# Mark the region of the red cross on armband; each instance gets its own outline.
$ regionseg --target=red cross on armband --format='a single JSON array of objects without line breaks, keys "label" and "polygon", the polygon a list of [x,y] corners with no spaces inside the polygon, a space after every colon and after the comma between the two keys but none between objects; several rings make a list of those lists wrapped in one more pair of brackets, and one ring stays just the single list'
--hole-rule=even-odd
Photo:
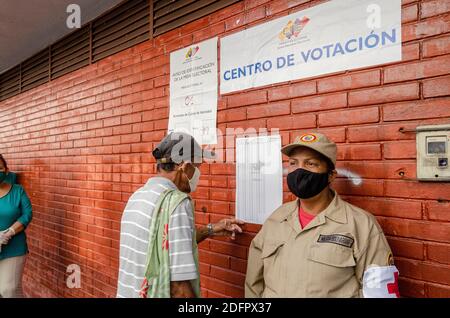
[{"label": "red cross on armband", "polygon": [[400,296],[398,284],[398,276],[399,274],[397,270],[395,273],[394,271],[394,282],[392,283],[388,283],[387,285],[387,289],[389,294],[395,294],[397,298],[400,298]]}]

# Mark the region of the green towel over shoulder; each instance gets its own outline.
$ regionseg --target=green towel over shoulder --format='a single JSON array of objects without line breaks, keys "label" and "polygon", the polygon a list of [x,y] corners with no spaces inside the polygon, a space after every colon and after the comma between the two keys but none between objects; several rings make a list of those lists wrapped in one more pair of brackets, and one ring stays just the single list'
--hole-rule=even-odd
[{"label": "green towel over shoulder", "polygon": [[[146,298],[170,298],[170,283],[169,228],[170,216],[181,202],[187,198],[191,200],[189,195],[178,190],[171,189],[163,192],[157,202],[153,215],[149,231],[148,260],[146,268],[145,279],[141,291],[141,297]],[[193,238],[193,247],[194,259],[196,264],[197,272],[199,267],[198,262],[198,249],[196,239],[195,225],[194,227]],[[195,281],[191,281],[194,292],[197,297],[200,297],[200,281],[198,272],[198,277]]]}]

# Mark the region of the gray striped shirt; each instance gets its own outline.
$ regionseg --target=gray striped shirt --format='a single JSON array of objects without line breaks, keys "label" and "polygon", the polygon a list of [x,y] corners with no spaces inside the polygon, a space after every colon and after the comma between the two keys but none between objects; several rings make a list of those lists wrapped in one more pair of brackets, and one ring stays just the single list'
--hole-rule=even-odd
[{"label": "gray striped shirt", "polygon": [[[175,184],[168,179],[160,177],[154,177],[149,179],[145,185],[132,194],[125,208],[121,222],[120,247],[120,255],[117,297],[138,298],[144,278],[146,265],[150,223],[155,206],[161,193],[167,189],[176,189]],[[185,198],[171,215],[169,225],[169,242],[170,264],[171,281],[193,280],[198,278],[197,270],[193,256],[192,243],[194,226],[193,207],[189,200]]]}]

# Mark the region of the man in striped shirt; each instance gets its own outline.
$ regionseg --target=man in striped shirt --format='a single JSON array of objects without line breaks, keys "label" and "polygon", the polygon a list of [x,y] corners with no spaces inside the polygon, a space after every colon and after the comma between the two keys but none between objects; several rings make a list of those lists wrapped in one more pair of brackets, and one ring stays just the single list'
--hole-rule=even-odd
[{"label": "man in striped shirt", "polygon": [[[187,193],[194,192],[200,176],[199,167],[205,154],[192,136],[182,133],[171,133],[162,140],[152,153],[157,161],[157,175],[151,178],[130,197],[122,216],[120,242],[120,256],[117,297],[124,298],[135,298],[139,297],[145,277],[146,266],[148,261],[149,230],[153,212],[160,195],[167,189],[177,189]],[[171,215],[169,223],[170,281],[170,287],[171,297],[195,297],[191,282],[199,278],[199,270],[196,265],[195,255],[192,244],[195,224],[193,207],[190,200],[186,197],[177,207]],[[239,225],[244,222],[234,219],[223,219],[218,223],[196,228],[196,241],[200,242],[210,235],[230,235],[234,239],[235,232],[243,232]]]}]

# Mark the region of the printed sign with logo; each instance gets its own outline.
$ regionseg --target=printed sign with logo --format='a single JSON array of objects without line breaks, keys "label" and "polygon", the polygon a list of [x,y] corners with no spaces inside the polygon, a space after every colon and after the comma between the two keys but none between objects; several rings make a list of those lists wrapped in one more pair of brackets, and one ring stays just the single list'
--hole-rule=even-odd
[{"label": "printed sign with logo", "polygon": [[221,77],[220,94],[286,81],[300,79],[335,72],[385,63],[389,63],[401,60],[401,0],[333,0],[228,36],[221,39],[221,58],[220,63]]},{"label": "printed sign with logo", "polygon": [[173,131],[184,132],[191,134],[201,144],[217,144],[217,138],[216,134],[217,102],[217,37],[209,40],[181,49],[170,54],[170,108],[168,129],[169,133]]}]

